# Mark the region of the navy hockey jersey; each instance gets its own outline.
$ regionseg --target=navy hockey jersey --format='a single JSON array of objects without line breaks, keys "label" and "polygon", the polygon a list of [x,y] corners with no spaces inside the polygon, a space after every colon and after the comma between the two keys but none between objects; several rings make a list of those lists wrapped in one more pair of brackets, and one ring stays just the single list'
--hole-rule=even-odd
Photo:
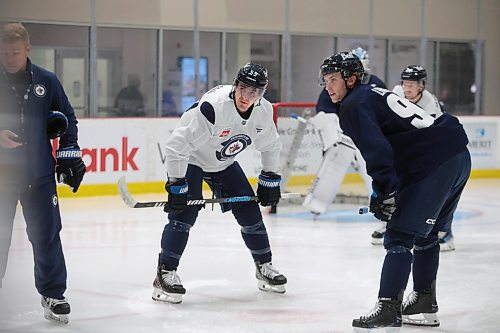
[{"label": "navy hockey jersey", "polygon": [[341,103],[339,114],[341,128],[355,143],[360,150],[367,164],[368,173],[373,179],[374,188],[381,193],[389,193],[396,189],[398,184],[403,185],[416,182],[423,178],[443,163],[466,148],[468,141],[465,131],[457,118],[446,113],[436,119],[426,114],[422,109],[405,99],[385,89],[368,85],[359,85],[347,93]]}]

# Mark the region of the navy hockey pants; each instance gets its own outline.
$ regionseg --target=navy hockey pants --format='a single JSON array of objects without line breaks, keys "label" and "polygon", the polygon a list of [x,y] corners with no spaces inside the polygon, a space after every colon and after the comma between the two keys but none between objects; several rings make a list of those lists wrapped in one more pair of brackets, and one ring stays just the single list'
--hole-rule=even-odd
[{"label": "navy hockey pants", "polygon": [[20,189],[18,184],[8,184],[8,180],[4,179],[1,183],[0,194],[0,278],[4,277],[6,269],[8,255],[12,234],[17,202],[20,201],[27,226],[27,233],[33,249],[35,286],[41,295],[61,299],[66,289],[67,272],[59,233],[61,229],[61,221],[55,181],[24,189]]},{"label": "navy hockey pants", "polygon": [[[254,196],[254,192],[246,176],[238,163],[234,163],[224,170],[219,172],[205,172],[199,167],[189,164],[186,175],[188,186],[188,199],[202,199],[202,182],[204,178],[210,185],[217,197]],[[262,263],[269,262],[272,254],[266,229],[264,225],[258,203],[253,201],[237,203],[224,204],[223,211],[231,210],[236,220],[241,227],[241,235],[254,260]],[[161,241],[161,247],[160,262],[166,264],[167,269],[173,269],[178,267],[180,259],[187,243],[190,229],[195,223],[201,206],[189,206],[184,211],[177,213],[170,212],[168,216],[169,222],[164,228]]]},{"label": "navy hockey pants", "polygon": [[[384,237],[384,246],[387,251],[382,269],[379,293],[379,297],[388,297],[396,299],[401,291],[405,290],[411,269],[413,269],[414,291],[421,291],[430,287],[432,282],[436,279],[439,263],[439,253],[438,232],[450,228],[456,208],[471,171],[471,163],[469,151],[467,149],[448,160],[420,182],[401,188],[397,198],[397,209],[391,220],[387,225],[387,231]],[[413,247],[413,256],[411,251]]]}]

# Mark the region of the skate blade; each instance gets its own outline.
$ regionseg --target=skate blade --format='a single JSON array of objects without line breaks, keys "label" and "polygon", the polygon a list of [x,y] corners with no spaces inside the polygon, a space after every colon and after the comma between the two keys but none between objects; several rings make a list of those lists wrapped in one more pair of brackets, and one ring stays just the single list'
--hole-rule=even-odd
[{"label": "skate blade", "polygon": [[163,291],[163,290],[156,288],[155,287],[152,295],[152,299],[156,301],[176,304],[180,304],[182,302],[182,298],[183,294],[168,293]]},{"label": "skate blade", "polygon": [[259,290],[269,292],[273,292],[282,294],[286,292],[286,290],[285,285],[271,285],[261,281],[258,281],[258,286]]},{"label": "skate blade", "polygon": [[419,326],[437,327],[440,326],[440,322],[436,314],[434,313],[421,313],[423,314],[407,315],[403,315],[403,323],[408,325]]},{"label": "skate blade", "polygon": [[399,327],[391,327],[371,328],[362,328],[354,327],[353,329],[353,333],[399,333],[401,332],[401,328]]},{"label": "skate blade", "polygon": [[50,321],[56,322],[64,324],[68,324],[69,322],[69,315],[61,315],[55,314],[51,311],[48,309],[44,309],[44,318]]}]

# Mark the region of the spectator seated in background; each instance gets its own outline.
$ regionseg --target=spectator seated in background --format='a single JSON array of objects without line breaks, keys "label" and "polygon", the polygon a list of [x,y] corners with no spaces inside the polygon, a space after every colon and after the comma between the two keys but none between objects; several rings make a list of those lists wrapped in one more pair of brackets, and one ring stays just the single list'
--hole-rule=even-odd
[{"label": "spectator seated in background", "polygon": [[138,74],[132,74],[127,77],[128,85],[120,90],[115,100],[115,109],[118,116],[123,117],[134,117],[145,116],[144,107],[144,99],[142,94],[139,89],[141,83]]}]

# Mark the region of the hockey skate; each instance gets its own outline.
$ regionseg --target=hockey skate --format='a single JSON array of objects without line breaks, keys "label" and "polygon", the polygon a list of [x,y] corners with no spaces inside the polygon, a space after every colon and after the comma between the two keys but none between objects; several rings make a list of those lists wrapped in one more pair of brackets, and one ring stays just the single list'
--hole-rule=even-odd
[{"label": "hockey skate", "polygon": [[153,289],[152,300],[159,301],[171,303],[178,304],[182,302],[182,297],[186,291],[182,284],[180,279],[175,270],[167,270],[164,264],[160,264],[157,269],[157,274],[155,279],[153,283],[154,291]]},{"label": "hockey skate", "polygon": [[352,325],[354,329],[353,332],[358,333],[367,333],[379,329],[378,332],[395,333],[399,333],[402,325],[401,308],[402,301],[386,298],[379,298],[374,308],[366,315],[361,316],[359,319],[353,319]]},{"label": "hockey skate", "polygon": [[374,245],[382,245],[384,240],[384,236],[386,231],[386,222],[382,222],[382,227],[374,231],[371,236],[372,237],[371,244]]},{"label": "hockey skate", "polygon": [[269,291],[279,293],[285,293],[286,291],[285,284],[286,286],[287,281],[286,277],[282,275],[279,271],[272,266],[271,262],[266,263],[262,264],[255,262],[256,268],[256,277],[258,281],[258,288],[263,291]]},{"label": "hockey skate", "polygon": [[454,242],[454,238],[452,232],[450,231],[448,232],[439,232],[438,235],[439,239],[440,251],[446,252],[447,251],[451,251],[455,250]]},{"label": "hockey skate", "polygon": [[41,304],[44,310],[44,318],[51,321],[59,322],[65,324],[69,324],[70,305],[65,298],[61,300],[44,296],[42,296],[41,300]]},{"label": "hockey skate", "polygon": [[437,316],[438,308],[436,299],[435,280],[429,289],[419,292],[412,292],[403,303],[402,309],[403,319],[403,323],[406,324],[418,326],[422,326],[439,327],[440,322]]}]

